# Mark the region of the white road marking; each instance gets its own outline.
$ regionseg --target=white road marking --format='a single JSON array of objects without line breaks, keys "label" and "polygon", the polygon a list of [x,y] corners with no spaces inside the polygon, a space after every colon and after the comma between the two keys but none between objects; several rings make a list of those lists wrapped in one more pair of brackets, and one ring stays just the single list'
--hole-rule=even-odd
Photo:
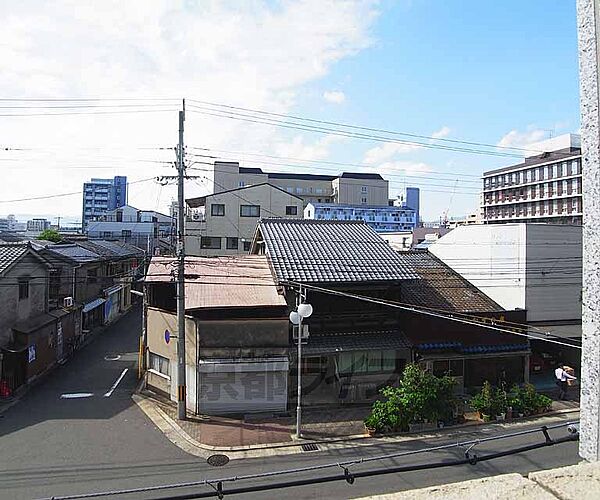
[{"label": "white road marking", "polygon": [[59,397],[62,399],[71,399],[88,398],[93,396],[95,394],[91,393],[65,393],[67,394],[63,394]]},{"label": "white road marking", "polygon": [[128,370],[128,368],[125,368],[119,377],[111,387],[108,392],[104,393],[104,397],[110,397],[118,385],[124,377]]}]

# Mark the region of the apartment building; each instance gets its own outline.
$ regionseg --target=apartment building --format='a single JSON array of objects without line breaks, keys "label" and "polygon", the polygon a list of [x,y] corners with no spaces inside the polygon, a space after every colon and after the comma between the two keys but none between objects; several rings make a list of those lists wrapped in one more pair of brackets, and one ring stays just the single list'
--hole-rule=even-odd
[{"label": "apartment building", "polygon": [[242,253],[248,253],[257,223],[261,218],[267,217],[290,218],[302,218],[304,201],[301,197],[265,182],[225,191],[217,192],[211,195],[186,200],[187,207],[186,226],[186,254],[193,256],[207,256],[234,255]]},{"label": "apartment building", "polygon": [[348,205],[321,203],[309,203],[304,210],[304,219],[327,220],[341,220],[352,221],[357,220],[364,221],[372,228],[379,233],[403,231],[411,231],[417,226],[416,211],[412,208],[393,206],[380,206]]},{"label": "apartment building", "polygon": [[344,172],[338,175],[322,175],[279,172],[263,172],[261,168],[252,168],[240,167],[239,162],[221,162],[217,161],[214,165],[214,192],[226,191],[258,184],[268,183],[301,198],[305,203],[330,203],[354,205],[387,205],[389,188],[388,181],[382,178],[380,174],[368,173]]},{"label": "apartment building", "polygon": [[170,253],[173,245],[174,221],[170,216],[155,211],[141,210],[129,205],[125,205],[116,209],[107,211],[93,220],[88,221],[87,234],[90,239],[102,239],[115,240],[134,245],[143,249],[153,255]]},{"label": "apartment building", "polygon": [[485,224],[492,224],[514,222],[542,222],[554,224],[583,224],[581,155],[580,136],[573,134],[567,134],[529,146],[535,155],[526,157],[522,163],[483,173],[483,220]]},{"label": "apartment building", "polygon": [[40,233],[46,229],[50,228],[50,223],[47,219],[41,218],[35,218],[27,221],[27,231],[34,233]]},{"label": "apartment building", "polygon": [[127,176],[116,176],[112,179],[102,179],[92,178],[90,182],[83,183],[83,192],[82,223],[83,230],[85,233],[89,221],[111,210],[124,206],[127,202]]}]

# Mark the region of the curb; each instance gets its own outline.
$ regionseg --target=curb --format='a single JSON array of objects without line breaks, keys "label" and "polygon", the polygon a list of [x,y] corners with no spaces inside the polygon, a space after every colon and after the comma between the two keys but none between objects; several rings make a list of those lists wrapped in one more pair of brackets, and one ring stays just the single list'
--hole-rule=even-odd
[{"label": "curb", "polygon": [[[427,439],[466,434],[482,428],[525,425],[537,420],[575,413],[579,413],[579,408],[558,410],[540,415],[507,422],[473,423],[463,424],[440,429],[432,433],[404,433],[370,436],[366,434],[361,434],[318,440],[307,439],[302,441],[247,445],[235,447],[214,446],[201,443],[190,436],[149,397],[142,395],[137,391],[132,396],[133,400],[140,409],[172,443],[184,451],[192,455],[203,458],[207,458],[215,452],[228,452],[229,459],[253,458],[303,453],[302,445],[309,444],[319,445],[319,451],[326,451],[347,448],[355,446],[369,446],[386,443],[397,443],[419,439]],[[143,384],[143,378],[138,387],[139,390]]]}]

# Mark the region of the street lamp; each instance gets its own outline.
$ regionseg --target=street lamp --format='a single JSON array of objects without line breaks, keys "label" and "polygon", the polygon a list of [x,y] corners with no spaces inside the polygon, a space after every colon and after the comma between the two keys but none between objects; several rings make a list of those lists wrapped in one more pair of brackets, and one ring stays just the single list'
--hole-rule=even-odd
[{"label": "street lamp", "polygon": [[296,426],[296,437],[298,440],[301,436],[301,385],[301,357],[302,335],[302,323],[304,319],[310,317],[313,312],[313,307],[309,304],[300,302],[304,300],[304,296],[302,293],[302,289],[300,289],[297,302],[299,303],[296,311],[292,311],[289,316],[290,321],[293,325],[298,326],[297,351],[298,362],[297,373],[297,403]]}]

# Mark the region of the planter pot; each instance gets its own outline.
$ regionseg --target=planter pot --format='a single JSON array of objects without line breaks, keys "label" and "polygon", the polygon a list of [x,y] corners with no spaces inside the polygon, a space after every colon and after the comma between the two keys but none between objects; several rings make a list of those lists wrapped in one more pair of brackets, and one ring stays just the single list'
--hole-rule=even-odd
[{"label": "planter pot", "polygon": [[365,426],[365,430],[368,436],[371,437],[375,435],[376,433],[376,429],[374,428],[369,427]]},{"label": "planter pot", "polygon": [[498,415],[496,415],[496,421],[504,421],[506,419],[506,415],[505,413],[501,413]]},{"label": "planter pot", "polygon": [[524,417],[524,413],[523,412],[519,412],[518,415],[519,418],[523,418]]}]

